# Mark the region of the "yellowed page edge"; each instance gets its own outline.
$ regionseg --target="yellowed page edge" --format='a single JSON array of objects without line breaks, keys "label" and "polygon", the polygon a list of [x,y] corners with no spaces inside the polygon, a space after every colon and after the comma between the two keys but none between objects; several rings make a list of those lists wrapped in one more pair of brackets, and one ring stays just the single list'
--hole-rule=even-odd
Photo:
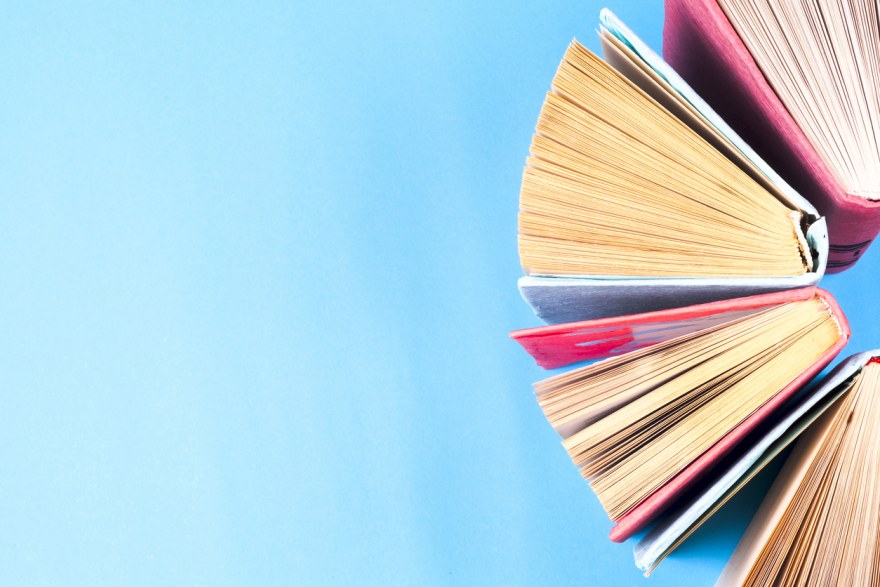
[{"label": "yellowed page edge", "polygon": [[601,30],[599,34],[605,60],[628,79],[648,94],[713,146],[722,152],[753,179],[784,203],[789,201],[777,186],[772,182],[716,128],[707,122],[700,113],[653,70],[645,65],[641,59],[616,37],[606,30]]},{"label": "yellowed page edge", "polygon": [[830,409],[806,431],[804,436],[799,440],[742,537],[734,552],[716,583],[716,587],[738,587],[742,585],[787,508],[832,427],[835,417],[845,402],[838,400],[837,404]]}]

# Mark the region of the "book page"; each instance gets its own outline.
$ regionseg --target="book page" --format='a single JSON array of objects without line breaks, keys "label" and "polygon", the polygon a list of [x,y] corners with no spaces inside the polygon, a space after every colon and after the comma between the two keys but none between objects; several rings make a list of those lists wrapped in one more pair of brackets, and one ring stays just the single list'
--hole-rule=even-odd
[{"label": "book page", "polygon": [[836,415],[844,407],[844,403],[838,403],[815,423],[800,440],[786,462],[740,541],[735,551],[716,583],[716,587],[738,587],[742,585],[759,555],[775,529],[831,429]]}]

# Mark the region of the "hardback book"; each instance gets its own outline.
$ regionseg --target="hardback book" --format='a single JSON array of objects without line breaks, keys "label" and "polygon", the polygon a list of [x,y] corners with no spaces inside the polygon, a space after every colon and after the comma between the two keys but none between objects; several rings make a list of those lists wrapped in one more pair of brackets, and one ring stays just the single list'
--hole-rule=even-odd
[{"label": "hardback book", "polygon": [[809,287],[672,309],[521,330],[510,333],[544,368],[556,368],[582,361],[599,360],[534,384],[538,402],[572,459],[591,486],[612,522],[611,540],[623,541],[653,523],[653,527],[636,548],[636,561],[647,573],[759,470],[828,405],[824,396],[802,392],[804,386],[836,356],[850,338],[849,324],[832,296],[821,288]]},{"label": "hardback book", "polygon": [[854,354],[828,376],[822,386],[829,398],[840,396],[825,414],[801,436],[740,541],[717,583],[721,586],[806,585],[880,585],[880,447],[880,350]]},{"label": "hardback book", "polygon": [[858,260],[880,229],[880,70],[880,44],[877,40],[880,15],[876,2],[853,0],[837,2],[772,2],[768,0],[666,0],[663,51],[666,60],[741,136],[827,218],[830,241],[828,272],[844,271]]},{"label": "hardback book", "polygon": [[676,73],[607,10],[602,11],[600,35],[608,64],[574,41],[564,55],[541,110],[522,179],[518,240],[521,262],[526,274],[518,283],[522,295],[544,322],[558,323],[658,310],[815,285],[825,272],[828,254],[826,222],[812,205],[778,175]]}]

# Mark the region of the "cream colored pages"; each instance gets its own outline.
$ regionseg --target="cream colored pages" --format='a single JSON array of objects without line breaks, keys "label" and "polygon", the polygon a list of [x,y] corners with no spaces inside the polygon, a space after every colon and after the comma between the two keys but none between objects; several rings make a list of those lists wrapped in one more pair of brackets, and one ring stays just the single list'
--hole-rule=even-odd
[{"label": "cream colored pages", "polygon": [[725,156],[634,84],[575,41],[565,54],[541,110],[521,186],[518,242],[521,262],[526,273],[541,276],[702,277],[797,276],[812,270],[812,257],[801,234],[801,212],[786,206]]},{"label": "cream colored pages", "polygon": [[637,566],[649,575],[664,559],[783,450],[798,438],[829,409],[833,407],[848,388],[847,379],[851,379],[851,370],[837,375],[832,374],[816,389],[806,395],[796,408],[779,421],[764,437],[733,464],[718,474],[714,481],[710,478],[703,482],[707,486],[696,498],[685,503],[682,507],[661,515],[657,525],[633,548]]},{"label": "cream colored pages", "polygon": [[804,435],[792,452],[740,541],[716,583],[716,587],[738,587],[744,583],[748,575],[781,519],[820,449],[826,437],[833,427],[834,418],[845,402],[839,402],[825,413]]},{"label": "cream colored pages", "polygon": [[540,381],[534,386],[539,404],[552,425],[564,438],[563,445],[595,492],[610,518],[616,521],[652,494],[779,393],[786,385],[812,365],[839,340],[842,332],[819,297],[775,306],[743,318],[628,355],[612,358]]},{"label": "cream colored pages", "polygon": [[880,199],[880,40],[880,4],[875,0],[860,0],[779,2],[768,0],[717,0],[719,4],[778,97],[819,154],[847,192],[873,199]]},{"label": "cream colored pages", "polygon": [[785,203],[789,200],[776,185],[763,173],[725,136],[705,120],[698,110],[685,99],[619,39],[607,30],[601,29],[600,36],[604,58],[611,65],[722,153],[734,162],[753,179]]},{"label": "cream colored pages", "polygon": [[701,117],[739,151],[765,176],[782,192],[785,201],[794,207],[805,211],[808,216],[818,217],[818,212],[803,196],[798,193],[743,140],[720,116],[709,104],[704,101],[682,77],[607,8],[600,10],[600,30],[609,33],[629,49],[645,67],[657,76],[684,101],[698,112]]}]

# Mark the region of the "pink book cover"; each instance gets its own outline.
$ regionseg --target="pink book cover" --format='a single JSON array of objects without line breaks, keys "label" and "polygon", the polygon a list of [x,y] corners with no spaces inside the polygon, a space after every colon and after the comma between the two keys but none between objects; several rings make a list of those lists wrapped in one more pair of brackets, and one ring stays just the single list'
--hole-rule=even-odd
[{"label": "pink book cover", "polygon": [[818,287],[814,293],[823,299],[837,320],[843,333],[837,343],[822,355],[817,362],[790,383],[736,428],[730,432],[662,487],[620,519],[610,533],[611,541],[621,542],[629,538],[649,524],[660,513],[692,486],[707,471],[721,459],[728,455],[746,436],[769,417],[832,361],[847,343],[851,333],[845,316],[836,301],[830,293]]},{"label": "pink book cover", "polygon": [[806,287],[797,289],[724,300],[672,309],[525,329],[511,332],[510,336],[524,348],[536,361],[538,365],[546,369],[562,367],[579,361],[596,360],[627,353],[717,325],[758,309],[788,302],[808,299],[815,294],[816,287]]},{"label": "pink book cover", "polygon": [[611,540],[621,543],[645,527],[685,492],[709,470],[732,451],[747,435],[768,418],[832,361],[847,343],[851,333],[846,318],[833,296],[822,288],[808,287],[799,289],[721,301],[668,310],[514,331],[510,335],[545,368],[561,367],[578,361],[600,359],[639,349],[728,321],[762,308],[818,296],[824,301],[840,326],[841,336],[837,343],[822,355],[819,360],[787,385],[771,399],[658,490],[617,521],[610,533]]},{"label": "pink book cover", "polygon": [[715,0],[665,0],[665,22],[663,36],[663,57],[725,120],[756,151],[803,196],[809,200],[827,219],[830,239],[828,273],[843,271],[855,263],[880,230],[880,201],[872,201],[845,192],[790,115],[764,77],[760,69]]}]

